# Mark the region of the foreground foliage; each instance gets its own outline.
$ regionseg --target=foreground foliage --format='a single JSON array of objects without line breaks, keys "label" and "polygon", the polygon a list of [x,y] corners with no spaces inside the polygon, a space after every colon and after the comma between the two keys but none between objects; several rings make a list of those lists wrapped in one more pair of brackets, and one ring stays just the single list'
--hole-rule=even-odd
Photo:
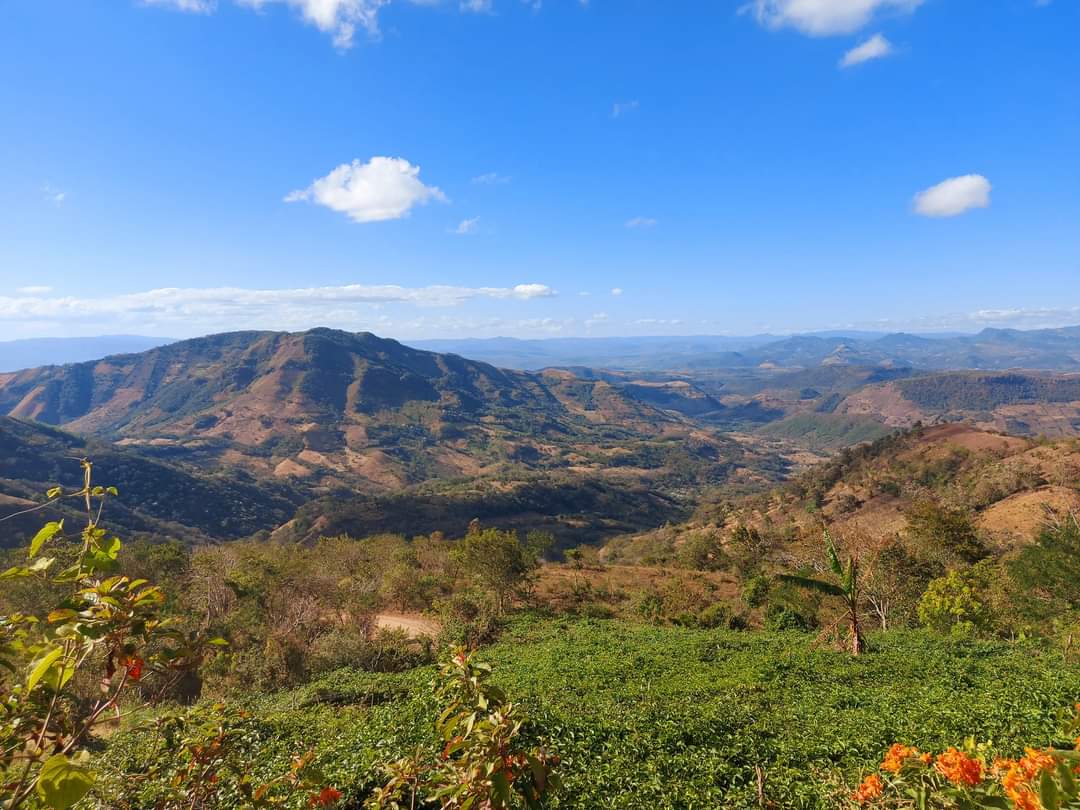
[{"label": "foreground foliage", "polygon": [[[1057,738],[1057,711],[1080,698],[1080,670],[1066,665],[1059,650],[1041,642],[947,641],[918,630],[868,635],[869,651],[857,658],[816,647],[808,634],[652,627],[612,621],[550,619],[518,615],[498,642],[482,651],[494,672],[492,679],[530,719],[513,743],[527,750],[541,746],[559,756],[560,788],[544,801],[548,808],[761,808],[760,789],[768,808],[835,808],[848,800],[861,778],[898,739],[928,751],[942,751],[971,735],[994,743],[991,756],[1020,756],[1026,746],[1043,748]],[[383,764],[416,757],[437,763],[444,745],[433,736],[433,721],[446,707],[429,687],[436,670],[424,667],[400,674],[340,670],[300,688],[271,695],[244,695],[229,704],[231,712],[247,711],[243,756],[252,763],[252,780],[268,780],[288,770],[295,751],[313,750],[312,764],[342,795],[342,806],[359,806],[387,782]],[[154,757],[145,732],[134,731],[114,737],[109,748],[110,786],[152,768]]]},{"label": "foreground foliage", "polygon": [[1000,757],[988,762],[988,746],[978,746],[970,737],[962,751],[953,746],[938,754],[924,753],[913,747],[897,743],[888,750],[878,771],[867,776],[851,798],[856,804],[895,808],[911,807],[974,810],[981,808],[1013,808],[1017,810],[1058,810],[1080,807],[1080,709],[1077,703],[1073,716],[1063,724],[1061,745],[1042,748],[1027,747],[1019,759]]}]

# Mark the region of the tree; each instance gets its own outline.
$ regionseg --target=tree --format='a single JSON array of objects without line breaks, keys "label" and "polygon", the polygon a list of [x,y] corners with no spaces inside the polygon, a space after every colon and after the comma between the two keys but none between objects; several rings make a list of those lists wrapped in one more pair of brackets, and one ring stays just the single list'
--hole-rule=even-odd
[{"label": "tree", "polygon": [[916,606],[925,588],[934,575],[934,566],[913,555],[899,542],[894,539],[889,539],[874,549],[863,572],[861,586],[866,601],[878,620],[883,631],[890,625],[910,623],[914,618]]},{"label": "tree", "polygon": [[825,529],[824,537],[828,565],[835,581],[792,575],[780,575],[781,580],[804,588],[840,598],[843,603],[845,611],[844,618],[848,626],[850,637],[850,650],[853,655],[859,655],[865,647],[860,625],[859,605],[860,599],[860,587],[858,563],[854,557],[849,557],[845,566],[840,560],[830,533]]},{"label": "tree", "polygon": [[941,556],[943,553],[947,560],[973,563],[984,558],[988,553],[968,512],[961,510],[949,509],[930,499],[916,503],[906,514],[909,532],[928,554]]},{"label": "tree", "polygon": [[500,613],[504,611],[512,594],[539,565],[539,559],[534,552],[522,545],[515,531],[501,531],[494,528],[484,529],[470,526],[470,531],[454,550],[452,557],[465,575],[473,579],[482,587],[491,592]]},{"label": "tree", "polygon": [[991,621],[991,613],[986,595],[991,571],[985,562],[969,568],[953,570],[931,582],[918,605],[918,615],[921,623],[940,634],[964,637],[989,628]]}]

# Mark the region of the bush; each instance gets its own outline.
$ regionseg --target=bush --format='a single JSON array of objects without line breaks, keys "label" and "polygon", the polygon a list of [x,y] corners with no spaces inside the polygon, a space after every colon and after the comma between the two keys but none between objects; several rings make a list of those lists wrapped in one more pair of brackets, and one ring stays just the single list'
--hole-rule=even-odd
[{"label": "bush", "polygon": [[803,613],[792,606],[785,604],[772,603],[767,607],[765,617],[765,626],[767,630],[774,631],[796,630],[805,632],[816,628],[816,622],[814,618]]}]

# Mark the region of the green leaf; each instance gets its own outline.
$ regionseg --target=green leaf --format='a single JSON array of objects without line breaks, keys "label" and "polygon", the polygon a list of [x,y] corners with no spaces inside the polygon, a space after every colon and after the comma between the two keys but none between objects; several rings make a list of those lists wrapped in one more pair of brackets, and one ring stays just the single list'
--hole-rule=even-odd
[{"label": "green leaf", "polygon": [[63,520],[56,522],[49,522],[35,535],[31,542],[28,556],[32,558],[37,555],[43,545],[63,529]]},{"label": "green leaf", "polygon": [[1059,806],[1059,792],[1056,783],[1051,775],[1049,771],[1043,771],[1040,781],[1040,800],[1045,810],[1056,810]]},{"label": "green leaf", "polygon": [[55,647],[34,661],[26,685],[26,691],[30,693],[33,689],[47,672],[63,654],[63,647]]},{"label": "green leaf", "polygon": [[1061,780],[1063,791],[1071,798],[1076,798],[1078,794],[1078,786],[1069,763],[1062,761],[1058,767],[1058,773]]},{"label": "green leaf", "polygon": [[57,754],[47,759],[38,776],[37,792],[46,805],[53,810],[66,810],[85,796],[94,783],[94,776],[87,768],[70,760],[64,754]]},{"label": "green leaf", "polygon": [[510,789],[510,785],[503,771],[499,770],[492,775],[492,782],[499,800],[499,802],[494,804],[495,807],[505,807],[509,806],[511,798]]}]

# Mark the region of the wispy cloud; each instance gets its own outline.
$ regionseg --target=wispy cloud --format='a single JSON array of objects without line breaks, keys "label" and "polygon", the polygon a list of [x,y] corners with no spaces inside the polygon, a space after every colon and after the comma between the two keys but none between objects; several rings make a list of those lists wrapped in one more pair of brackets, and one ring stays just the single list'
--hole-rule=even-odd
[{"label": "wispy cloud", "polygon": [[883,11],[912,12],[922,4],[923,0],[750,0],[741,10],[752,15],[764,26],[775,29],[789,27],[811,36],[823,36],[852,33],[863,28]]},{"label": "wispy cloud", "polygon": [[617,297],[623,295],[624,291],[621,287],[615,287],[610,290],[610,295]]},{"label": "wispy cloud", "polygon": [[145,6],[154,6],[166,8],[180,12],[206,14],[212,13],[216,8],[216,0],[141,0],[141,4]]},{"label": "wispy cloud", "polygon": [[923,216],[939,218],[953,217],[975,208],[987,208],[990,204],[991,184],[983,175],[969,174],[964,176],[949,178],[914,195],[914,211]]},{"label": "wispy cloud", "polygon": [[511,182],[511,177],[502,175],[495,172],[489,172],[472,178],[471,183],[479,185],[503,185]]},{"label": "wispy cloud", "polygon": [[658,221],[654,218],[641,216],[637,216],[630,219],[624,223],[624,227],[631,229],[647,229],[655,227]]},{"label": "wispy cloud", "polygon": [[476,233],[479,227],[480,217],[475,217],[463,220],[455,227],[450,230],[454,235],[470,235]]},{"label": "wispy cloud", "polygon": [[[287,7],[305,22],[330,35],[335,46],[342,49],[353,47],[357,31],[364,31],[374,39],[380,36],[379,17],[381,10],[393,0],[233,0],[238,5],[260,11],[270,6],[278,5]],[[218,0],[137,0],[141,5],[162,8],[180,12],[203,14],[213,13],[218,8]],[[464,13],[490,13],[493,9],[493,0],[460,0],[459,9]],[[409,0],[413,5],[430,6],[439,5],[440,0]]]},{"label": "wispy cloud", "polygon": [[630,100],[632,101],[621,102],[617,102],[613,104],[611,115],[612,118],[617,118],[639,109],[640,105],[638,100]]},{"label": "wispy cloud", "polygon": [[846,52],[840,62],[840,67],[847,68],[869,61],[886,57],[894,52],[894,47],[882,34],[878,33],[859,45]]},{"label": "wispy cloud", "polygon": [[444,285],[420,287],[351,284],[339,286],[277,289],[225,288],[165,288],[118,295],[94,297],[54,296],[45,287],[25,287],[14,296],[0,296],[0,321],[17,324],[46,326],[61,322],[71,327],[114,329],[119,325],[159,333],[175,334],[249,328],[304,328],[317,325],[347,325],[370,320],[371,312],[388,305],[424,308],[457,308],[476,300],[525,301],[554,298],[557,294],[550,286],[539,283],[523,283],[507,287],[467,287]]},{"label": "wispy cloud", "polygon": [[354,159],[351,164],[342,164],[304,189],[293,191],[284,197],[284,202],[311,201],[347,215],[356,222],[363,223],[398,219],[407,215],[414,206],[433,200],[446,202],[447,198],[439,188],[425,185],[419,178],[420,168],[401,158],[373,157],[366,164]]},{"label": "wispy cloud", "polygon": [[59,190],[47,184],[42,187],[42,192],[46,200],[58,206],[63,204],[67,198],[67,191]]}]

